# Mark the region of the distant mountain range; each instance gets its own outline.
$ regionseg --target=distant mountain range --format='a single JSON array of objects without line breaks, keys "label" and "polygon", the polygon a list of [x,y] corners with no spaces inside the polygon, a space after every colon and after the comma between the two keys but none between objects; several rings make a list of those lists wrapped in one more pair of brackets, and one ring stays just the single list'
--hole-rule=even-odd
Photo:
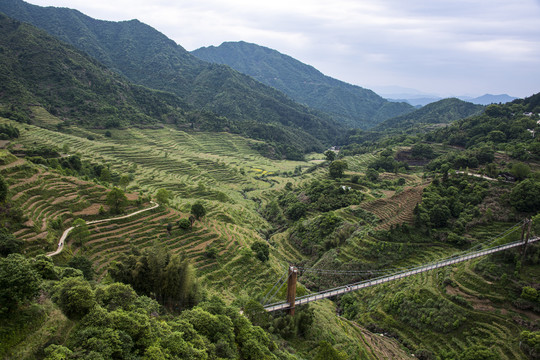
[{"label": "distant mountain range", "polygon": [[211,46],[198,49],[192,52],[197,57],[206,61],[229,66],[283,92],[296,101],[329,114],[336,119],[352,127],[370,128],[387,119],[413,111],[413,107],[406,103],[398,103],[387,101],[372,91],[367,89],[340,81],[325,75],[313,67],[305,64],[289,56],[269,48],[241,41],[242,42],[226,42],[217,47]]},{"label": "distant mountain range", "polygon": [[[423,106],[444,99],[441,97],[427,94],[417,93],[386,93],[381,95],[390,101],[401,102],[406,102],[414,106]],[[474,104],[482,105],[497,104],[510,102],[518,98],[503,94],[498,95],[486,94],[478,97],[460,96],[454,97]]]}]

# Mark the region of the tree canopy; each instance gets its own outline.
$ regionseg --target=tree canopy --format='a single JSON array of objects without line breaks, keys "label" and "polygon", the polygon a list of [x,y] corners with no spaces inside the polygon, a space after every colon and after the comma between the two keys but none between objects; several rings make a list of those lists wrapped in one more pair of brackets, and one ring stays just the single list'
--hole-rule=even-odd
[{"label": "tree canopy", "polygon": [[128,201],[126,196],[122,190],[118,188],[114,187],[107,195],[106,198],[106,202],[110,207],[112,213],[117,214],[123,212],[124,208],[127,204]]}]

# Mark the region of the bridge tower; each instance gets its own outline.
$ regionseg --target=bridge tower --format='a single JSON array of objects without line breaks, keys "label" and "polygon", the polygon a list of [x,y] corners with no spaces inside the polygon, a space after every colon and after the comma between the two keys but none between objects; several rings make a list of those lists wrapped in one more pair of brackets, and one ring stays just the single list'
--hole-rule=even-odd
[{"label": "bridge tower", "polygon": [[296,287],[297,280],[298,270],[297,268],[291,265],[292,266],[289,266],[288,274],[287,291],[287,298],[286,300],[289,304],[289,315],[294,316],[295,310]]}]

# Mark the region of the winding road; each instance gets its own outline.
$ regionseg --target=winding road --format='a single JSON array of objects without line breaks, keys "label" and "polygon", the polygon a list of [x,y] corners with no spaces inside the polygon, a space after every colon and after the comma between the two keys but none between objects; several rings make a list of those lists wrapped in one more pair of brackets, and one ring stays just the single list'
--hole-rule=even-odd
[{"label": "winding road", "polygon": [[[88,225],[100,223],[113,221],[128,218],[136,215],[159,207],[159,204],[153,201],[150,202],[153,204],[151,207],[145,209],[139,210],[129,214],[117,217],[110,218],[90,221],[86,223]],[[53,252],[47,253],[46,256],[51,257],[57,255],[61,253],[64,247],[65,241],[69,234],[76,226],[72,226],[65,230],[61,237],[59,241],[57,250]]]}]

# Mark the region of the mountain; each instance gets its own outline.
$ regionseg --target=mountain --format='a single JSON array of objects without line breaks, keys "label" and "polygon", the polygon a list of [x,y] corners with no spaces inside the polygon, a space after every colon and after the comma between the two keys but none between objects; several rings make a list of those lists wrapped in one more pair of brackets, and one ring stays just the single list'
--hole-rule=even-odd
[{"label": "mountain", "polygon": [[459,98],[466,101],[476,104],[485,105],[493,104],[504,103],[510,102],[518,98],[514,97],[513,97],[506,94],[494,95],[490,94],[486,94],[479,97],[474,98],[460,97]]},{"label": "mountain", "polygon": [[393,130],[404,131],[415,129],[416,132],[419,126],[437,124],[448,124],[457,120],[481,113],[484,108],[482,105],[477,105],[454,98],[448,98],[431,103],[413,112],[387,120],[378,125],[374,130],[385,131]]},{"label": "mountain", "polygon": [[[405,102],[410,104],[414,106],[424,106],[431,103],[441,100],[443,98],[433,95],[418,95],[410,93],[396,93],[394,94],[386,94],[382,95],[388,100],[394,102]],[[510,102],[518,98],[513,97],[506,94],[496,95],[486,94],[478,97],[462,96],[455,97],[461,100],[480,105],[485,105]]]},{"label": "mountain", "polygon": [[385,97],[388,101],[397,102],[405,102],[413,106],[418,107],[424,106],[431,103],[441,100],[443,98],[437,97],[417,97],[419,98],[407,96],[407,94],[400,94],[403,96],[399,96],[393,95],[389,97]]},{"label": "mountain", "polygon": [[141,85],[174,93],[199,110],[212,112],[235,122],[242,122],[241,131],[253,137],[266,140],[270,132],[279,132],[277,141],[288,142],[290,147],[299,147],[303,151],[320,150],[323,143],[331,143],[342,127],[327,116],[316,114],[310,109],[295,102],[282,93],[224,65],[210,64],[197,58],[156,30],[136,20],[120,22],[101,21],[89,17],[75,10],[65,8],[41,7],[29,4],[19,0],[3,0],[0,4],[0,11],[16,19],[30,23],[85,52],[110,68],[134,82]]},{"label": "mountain", "polygon": [[353,127],[368,128],[372,127],[386,119],[407,113],[414,110],[412,106],[404,103],[395,103],[387,101],[370,90],[340,81],[325,75],[313,67],[305,64],[289,56],[282,54],[275,50],[257,45],[244,42],[226,42],[217,47],[211,46],[198,49],[191,53],[203,60],[220,64],[225,64],[285,93],[298,102],[303,103],[315,109],[323,111],[346,124]]},{"label": "mountain", "polygon": [[45,32],[34,27],[11,19],[0,13],[0,102],[10,104],[11,111],[19,114],[30,113],[29,105],[43,107],[56,117],[96,127],[114,127],[131,124],[149,124],[163,121],[176,122],[185,122],[184,114],[190,107],[175,95],[142,87],[131,83],[80,51],[55,39]]}]

